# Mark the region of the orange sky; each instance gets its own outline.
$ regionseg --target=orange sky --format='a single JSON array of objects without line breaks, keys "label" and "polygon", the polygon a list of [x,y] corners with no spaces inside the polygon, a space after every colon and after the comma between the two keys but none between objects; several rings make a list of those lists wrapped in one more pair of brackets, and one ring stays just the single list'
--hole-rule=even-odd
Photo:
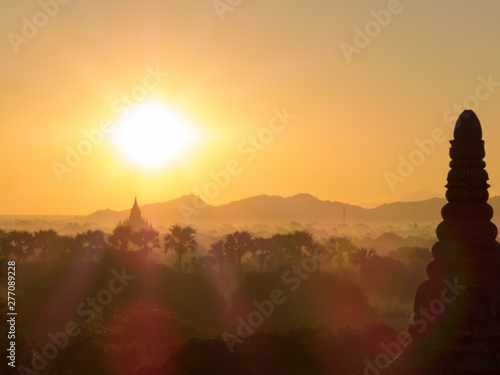
[{"label": "orange sky", "polygon": [[[0,214],[86,214],[103,208],[128,209],[136,194],[141,204],[163,201],[206,189],[215,175],[230,163],[234,175],[209,200],[214,205],[258,194],[292,195],[303,191],[324,199],[351,203],[392,201],[423,189],[443,194],[448,165],[448,144],[455,120],[461,110],[455,103],[475,110],[483,125],[492,195],[500,191],[500,124],[500,51],[498,47],[500,3],[492,0],[478,3],[469,1],[344,1],[252,0],[231,7],[226,0],[167,1],[163,0],[130,1],[62,0],[21,1],[0,4],[0,73],[1,81],[0,120],[2,131],[0,139]],[[86,139],[83,132],[97,129],[105,119],[116,125],[120,114],[116,107],[151,75],[151,70],[169,74],[149,83],[145,102],[155,99],[179,114],[197,130],[200,140],[162,168],[151,171],[128,162],[112,143],[114,128],[60,179],[54,171],[54,163],[67,164],[68,147],[74,149]],[[403,176],[398,170],[402,158],[420,164]],[[415,143],[435,134],[424,155]],[[285,108],[290,117],[272,123],[274,116]],[[247,138],[257,135],[265,138],[256,146]]]}]

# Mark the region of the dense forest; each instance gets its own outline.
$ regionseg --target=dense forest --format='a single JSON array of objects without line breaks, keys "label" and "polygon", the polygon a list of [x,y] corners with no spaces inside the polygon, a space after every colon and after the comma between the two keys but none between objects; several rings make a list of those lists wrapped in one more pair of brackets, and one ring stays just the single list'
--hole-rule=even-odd
[{"label": "dense forest", "polygon": [[[209,249],[200,249],[197,237],[199,233],[191,226],[172,225],[163,235],[151,228],[134,232],[129,226],[118,226],[110,233],[92,229],[74,236],[62,235],[53,230],[23,231],[18,230],[0,231],[1,288],[7,287],[7,262],[16,262],[17,370],[22,374],[255,374],[323,374],[338,373],[361,374],[368,368],[383,368],[379,353],[387,353],[386,344],[395,342],[408,325],[415,288],[426,278],[425,268],[432,256],[428,249],[417,247],[403,247],[382,256],[376,249],[359,247],[349,237],[339,236],[318,239],[305,229],[262,237],[243,230],[227,234],[209,245]],[[4,297],[0,302],[3,317],[7,311],[7,302]],[[6,341],[1,340],[2,350],[7,352]]]}]

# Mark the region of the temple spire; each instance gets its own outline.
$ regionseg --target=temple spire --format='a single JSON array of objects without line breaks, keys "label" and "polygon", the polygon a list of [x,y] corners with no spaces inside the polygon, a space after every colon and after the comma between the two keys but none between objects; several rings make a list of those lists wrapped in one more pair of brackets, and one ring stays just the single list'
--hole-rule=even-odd
[{"label": "temple spire", "polygon": [[141,211],[138,204],[137,200],[137,196],[135,196],[134,203],[131,209],[129,218],[122,223],[122,225],[130,226],[131,227],[133,231],[138,231],[141,229],[150,229],[152,228],[150,224],[144,219],[142,217]]},{"label": "temple spire", "polygon": [[478,118],[475,113],[471,110],[465,110],[459,117],[456,123],[454,131],[454,139],[462,139],[466,138],[473,139],[482,139],[482,132],[481,125]]},{"label": "temple spire", "polygon": [[442,222],[437,226],[436,233],[438,240],[432,248],[433,260],[427,267],[428,280],[419,285],[415,295],[413,323],[409,327],[411,340],[393,364],[396,374],[406,375],[421,374],[496,374],[500,373],[500,286],[500,244],[496,241],[497,227],[492,223],[493,209],[488,203],[488,175],[485,169],[485,151],[480,121],[472,110],[466,110],[458,117],[450,150],[450,170],[447,177],[446,192],[447,203],[442,209]]}]

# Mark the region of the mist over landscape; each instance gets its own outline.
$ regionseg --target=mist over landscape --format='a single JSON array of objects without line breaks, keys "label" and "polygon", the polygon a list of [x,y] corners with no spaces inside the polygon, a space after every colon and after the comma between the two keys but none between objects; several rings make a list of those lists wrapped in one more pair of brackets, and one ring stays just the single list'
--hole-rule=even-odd
[{"label": "mist over landscape", "polygon": [[[210,242],[233,231],[246,230],[257,236],[267,236],[275,232],[282,233],[295,230],[307,230],[319,238],[326,238],[332,235],[340,235],[349,236],[355,243],[365,247],[377,247],[379,251],[386,252],[406,245],[430,247],[435,237],[435,229],[440,220],[440,211],[446,200],[437,198],[416,202],[397,202],[383,205],[370,209],[338,202],[322,201],[308,194],[301,194],[287,198],[275,196],[257,196],[219,206],[207,205],[200,209],[192,202],[201,202],[201,198],[191,195],[167,202],[141,205],[142,214],[162,233],[166,233],[170,225],[189,224],[198,230],[200,236],[199,243],[206,248]],[[87,230],[101,230],[110,234],[118,222],[128,218],[130,209],[115,211],[107,209],[98,211],[85,216],[0,216],[0,224],[1,228],[34,231],[44,229],[54,229],[64,235],[74,235]],[[493,206],[500,200],[495,197],[489,200]]]},{"label": "mist over landscape", "polygon": [[[197,373],[196,366],[211,367],[216,374],[226,365],[228,374],[241,366],[246,369],[251,364],[242,359],[231,361],[256,349],[264,355],[267,343],[283,340],[272,349],[280,351],[295,340],[306,351],[293,359],[283,351],[283,363],[273,356],[261,365],[263,371],[270,366],[293,366],[302,371],[321,371],[334,368],[362,371],[366,362],[357,360],[344,364],[318,358],[319,362],[307,356],[310,340],[358,340],[370,345],[364,355],[377,350],[376,342],[381,335],[389,340],[404,330],[411,312],[411,292],[425,275],[425,265],[431,258],[430,248],[435,241],[433,220],[437,215],[429,215],[430,207],[436,210],[442,199],[419,202],[400,202],[369,209],[337,202],[324,202],[306,193],[291,197],[259,196],[221,206],[201,206],[199,197],[190,195],[168,202],[139,206],[136,200],[132,209],[120,211],[100,210],[86,216],[2,217],[0,237],[3,265],[12,259],[24,273],[17,280],[17,288],[24,289],[36,284],[36,294],[25,294],[15,307],[24,314],[20,319],[22,371],[36,370],[55,371],[69,361],[83,371],[112,371],[141,374],[174,373],[188,369],[189,373]],[[50,361],[50,347],[54,342],[62,345],[55,361]],[[71,287],[62,293],[54,289],[58,280]],[[193,214],[194,207],[198,207],[196,218],[183,216],[186,212]],[[116,295],[113,282],[124,284]],[[98,356],[98,362],[88,363],[86,357]],[[75,341],[68,331],[68,323],[74,330]],[[84,353],[84,357],[75,357],[75,351]],[[99,355],[102,350],[109,353],[105,358]]]}]

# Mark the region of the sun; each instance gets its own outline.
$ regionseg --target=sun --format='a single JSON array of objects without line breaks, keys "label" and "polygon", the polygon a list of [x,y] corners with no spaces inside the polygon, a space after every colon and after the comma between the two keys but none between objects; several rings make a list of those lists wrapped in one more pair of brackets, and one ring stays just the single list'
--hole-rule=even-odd
[{"label": "sun", "polygon": [[199,135],[195,128],[182,116],[159,101],[152,100],[143,103],[132,109],[119,120],[113,133],[113,143],[126,160],[140,167],[151,170],[160,168],[172,163],[179,162],[186,153],[196,145]]}]

